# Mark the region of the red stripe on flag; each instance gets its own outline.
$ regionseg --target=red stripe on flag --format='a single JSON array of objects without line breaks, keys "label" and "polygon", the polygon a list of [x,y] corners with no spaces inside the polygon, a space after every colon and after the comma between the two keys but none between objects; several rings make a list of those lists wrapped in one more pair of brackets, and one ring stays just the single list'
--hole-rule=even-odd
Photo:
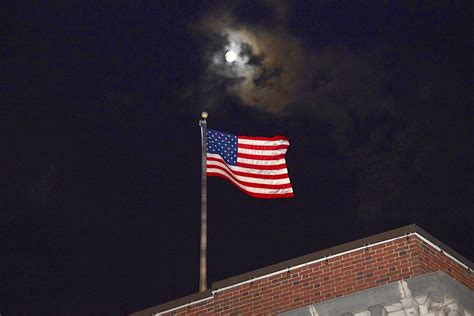
[{"label": "red stripe on flag", "polygon": [[[239,176],[249,177],[253,178],[262,179],[270,179],[268,180],[275,179],[284,179],[289,178],[288,174],[287,173],[281,174],[260,174],[250,173],[233,170],[231,170],[232,173]],[[222,170],[230,170],[221,166],[213,165],[207,165],[208,168],[214,168]],[[217,161],[221,162],[225,164],[222,160],[216,159],[209,159],[207,160]]]},{"label": "red stripe on flag", "polygon": [[238,152],[238,157],[243,158],[255,160],[277,160],[285,158],[285,154],[274,155],[270,156],[259,155],[255,155],[243,153]]},{"label": "red stripe on flag", "polygon": [[273,146],[257,145],[243,144],[239,143],[238,146],[240,148],[258,150],[273,150],[288,149],[289,147],[289,145],[279,145]]},{"label": "red stripe on flag", "polygon": [[227,180],[231,183],[237,188],[243,192],[253,197],[260,198],[268,199],[279,198],[289,198],[294,197],[293,193],[273,194],[267,194],[250,192],[244,189],[228,179],[229,178],[222,174],[209,172],[206,174],[209,176],[219,177]]},{"label": "red stripe on flag", "polygon": [[272,138],[266,137],[258,137],[242,136],[238,136],[238,139],[255,140],[270,141],[274,141],[281,140],[288,141],[288,137],[287,139],[286,137],[277,135],[278,136],[270,137]]},{"label": "red stripe on flag", "polygon": [[[287,164],[271,165],[260,165],[250,164],[239,162],[238,161],[236,166],[237,166],[245,168],[260,170],[278,170],[282,169],[287,168]],[[212,161],[218,161],[222,162],[226,164],[224,160],[222,159],[207,156],[207,160]]]}]

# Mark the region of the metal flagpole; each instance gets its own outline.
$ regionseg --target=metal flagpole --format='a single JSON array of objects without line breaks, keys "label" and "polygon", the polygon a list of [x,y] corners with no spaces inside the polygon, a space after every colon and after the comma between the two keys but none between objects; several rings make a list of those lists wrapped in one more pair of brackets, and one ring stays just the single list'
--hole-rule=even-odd
[{"label": "metal flagpole", "polygon": [[206,148],[207,132],[207,124],[206,119],[208,116],[208,112],[201,112],[201,118],[203,118],[199,121],[199,125],[201,128],[201,227],[200,250],[200,279],[199,288],[200,292],[207,290],[207,180],[206,167],[207,161],[206,156],[207,152]]}]

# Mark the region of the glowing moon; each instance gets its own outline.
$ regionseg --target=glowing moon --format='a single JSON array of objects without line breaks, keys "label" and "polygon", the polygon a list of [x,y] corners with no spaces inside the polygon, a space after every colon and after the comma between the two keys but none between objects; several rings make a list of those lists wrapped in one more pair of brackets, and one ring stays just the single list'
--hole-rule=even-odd
[{"label": "glowing moon", "polygon": [[225,56],[225,60],[230,63],[236,60],[237,56],[237,55],[234,51],[230,50],[226,52]]}]

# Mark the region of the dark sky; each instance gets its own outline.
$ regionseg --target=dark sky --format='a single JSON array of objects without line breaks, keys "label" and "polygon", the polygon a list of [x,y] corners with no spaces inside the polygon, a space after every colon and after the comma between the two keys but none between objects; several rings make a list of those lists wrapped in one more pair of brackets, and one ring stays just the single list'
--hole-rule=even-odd
[{"label": "dark sky", "polygon": [[[284,200],[260,200],[248,197],[220,178],[209,178],[209,283],[295,257],[408,224],[415,223],[469,259],[474,261],[473,168],[473,125],[472,8],[470,2],[375,1],[370,4],[351,1],[324,1],[270,2],[238,1],[233,3],[184,1],[101,1],[15,2],[3,9],[2,78],[0,93],[0,177],[2,185],[0,205],[0,314],[9,315],[118,315],[133,312],[198,291],[200,191],[200,151],[199,112],[209,111],[208,127],[242,135],[263,136],[286,135],[291,141],[286,160],[296,197]],[[223,63],[223,54],[236,38],[243,62],[240,66]]]}]

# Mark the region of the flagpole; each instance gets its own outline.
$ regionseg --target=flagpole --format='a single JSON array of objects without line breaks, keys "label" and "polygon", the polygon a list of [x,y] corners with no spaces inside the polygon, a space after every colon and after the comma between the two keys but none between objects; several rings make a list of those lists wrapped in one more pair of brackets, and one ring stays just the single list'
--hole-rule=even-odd
[{"label": "flagpole", "polygon": [[207,158],[206,160],[207,152],[206,148],[207,132],[207,123],[206,119],[208,116],[208,112],[201,112],[201,118],[203,118],[199,121],[199,125],[201,128],[201,226],[200,249],[200,274],[199,291],[202,292],[207,290],[207,176],[206,172]]}]

